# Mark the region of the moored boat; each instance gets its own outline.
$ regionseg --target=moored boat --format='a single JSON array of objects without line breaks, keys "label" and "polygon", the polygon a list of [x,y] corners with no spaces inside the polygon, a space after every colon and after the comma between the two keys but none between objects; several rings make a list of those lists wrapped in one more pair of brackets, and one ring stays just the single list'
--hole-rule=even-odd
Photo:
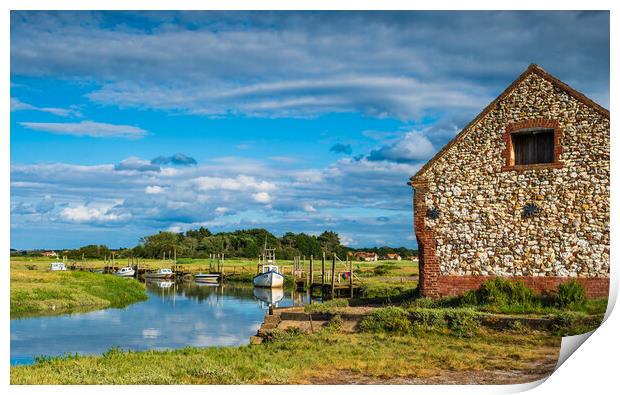
[{"label": "moored boat", "polygon": [[195,282],[208,283],[216,283],[219,281],[220,275],[215,273],[196,273],[198,274],[194,274],[194,278]]},{"label": "moored boat", "polygon": [[174,273],[171,269],[167,268],[163,268],[157,270],[153,272],[147,272],[145,275],[146,278],[153,279],[166,279],[174,277]]},{"label": "moored boat", "polygon": [[51,263],[50,266],[49,270],[52,271],[65,271],[67,270],[65,264],[62,262],[57,261]]},{"label": "moored boat", "polygon": [[113,274],[120,277],[132,277],[135,275],[135,271],[132,267],[128,266],[129,267],[123,267]]},{"label": "moored boat", "polygon": [[283,287],[284,283],[284,275],[279,272],[278,266],[274,265],[262,265],[262,272],[254,277],[253,282],[254,286],[258,287],[275,288],[279,288]]}]

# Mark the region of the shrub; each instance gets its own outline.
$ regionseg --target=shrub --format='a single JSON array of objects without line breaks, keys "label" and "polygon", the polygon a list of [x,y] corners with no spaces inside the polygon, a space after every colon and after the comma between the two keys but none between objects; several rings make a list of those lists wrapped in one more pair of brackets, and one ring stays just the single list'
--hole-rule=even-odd
[{"label": "shrub", "polygon": [[409,312],[411,316],[411,320],[414,324],[426,328],[441,328],[446,326],[445,315],[444,310],[436,309],[417,308],[415,309],[410,309]]},{"label": "shrub", "polygon": [[563,283],[558,286],[558,291],[555,303],[557,307],[562,308],[571,308],[580,307],[584,305],[586,301],[586,296],[584,287],[575,280],[570,280],[569,282]]},{"label": "shrub", "polygon": [[485,305],[497,307],[512,306],[519,306],[525,308],[531,308],[533,304],[533,291],[520,281],[512,281],[498,277],[494,279],[483,282],[476,291],[469,291],[464,294],[462,298],[463,304],[470,305]]},{"label": "shrub", "polygon": [[363,286],[361,290],[361,296],[368,299],[381,298],[391,298],[398,297],[413,293],[416,289],[405,285],[396,283],[394,284],[368,284]]},{"label": "shrub", "polygon": [[343,323],[343,321],[340,315],[334,315],[329,321],[325,327],[326,330],[330,332],[338,332],[342,329]]},{"label": "shrub", "polygon": [[364,332],[384,332],[404,334],[410,334],[412,331],[412,326],[409,314],[405,309],[398,307],[384,307],[376,310],[371,314],[363,319],[360,323],[360,330]]},{"label": "shrub", "polygon": [[476,333],[479,326],[479,322],[477,318],[477,314],[474,310],[468,309],[450,309],[445,311],[445,318],[448,328],[459,337],[470,337]]},{"label": "shrub", "polygon": [[285,329],[276,329],[272,330],[268,339],[272,341],[280,341],[284,342],[288,341],[293,340],[297,338],[303,334],[303,332],[300,328],[294,327],[290,327]]},{"label": "shrub", "polygon": [[433,308],[437,306],[437,304],[433,299],[426,297],[422,298],[413,299],[403,303],[403,307],[422,308]]},{"label": "shrub", "polygon": [[382,276],[387,274],[393,269],[391,266],[385,265],[378,265],[380,266],[376,266],[373,271],[375,276]]}]

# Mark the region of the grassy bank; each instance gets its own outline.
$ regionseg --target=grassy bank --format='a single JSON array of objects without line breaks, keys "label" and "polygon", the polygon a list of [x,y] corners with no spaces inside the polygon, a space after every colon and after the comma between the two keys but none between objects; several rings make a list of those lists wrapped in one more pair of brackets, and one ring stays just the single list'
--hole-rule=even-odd
[{"label": "grassy bank", "polygon": [[[69,357],[40,360],[33,366],[11,367],[10,380],[12,384],[265,384],[343,383],[421,383],[449,379],[467,383],[477,376],[481,382],[509,373],[513,381],[529,381],[551,373],[559,351],[560,339],[543,333],[529,333],[486,331],[480,336],[464,339],[439,330],[426,332],[424,336],[401,335],[374,333],[342,334],[332,328],[326,328],[310,335],[289,331],[281,332],[274,340],[258,346],[191,348],[169,351],[125,352],[113,350],[101,356],[83,357]],[[134,371],[136,366],[140,367],[139,372]]]},{"label": "grassy bank", "polygon": [[106,275],[79,271],[53,272],[38,270],[21,270],[12,268],[10,276],[11,287],[10,292],[10,310],[11,318],[27,316],[59,314],[77,311],[85,311],[113,307],[123,307],[129,304],[147,299],[145,288],[137,281]]}]

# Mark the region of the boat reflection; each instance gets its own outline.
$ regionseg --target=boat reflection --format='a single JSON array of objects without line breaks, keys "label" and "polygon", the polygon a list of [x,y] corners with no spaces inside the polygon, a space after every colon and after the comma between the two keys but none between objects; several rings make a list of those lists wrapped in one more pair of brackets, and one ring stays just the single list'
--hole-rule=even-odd
[{"label": "boat reflection", "polygon": [[147,287],[152,289],[155,288],[161,288],[165,289],[173,287],[174,283],[174,281],[159,279],[147,279],[146,282]]},{"label": "boat reflection", "polygon": [[270,288],[254,287],[253,292],[254,296],[264,305],[267,307],[272,306],[277,307],[279,302],[284,298],[284,292],[283,288]]}]

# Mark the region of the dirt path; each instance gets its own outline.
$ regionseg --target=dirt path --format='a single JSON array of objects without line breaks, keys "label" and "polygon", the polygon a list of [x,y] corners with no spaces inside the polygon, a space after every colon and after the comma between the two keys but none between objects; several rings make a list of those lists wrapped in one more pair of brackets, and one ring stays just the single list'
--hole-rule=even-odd
[{"label": "dirt path", "polygon": [[554,371],[557,361],[558,355],[548,355],[545,359],[535,364],[531,364],[530,368],[523,370],[492,370],[470,371],[444,371],[437,375],[429,377],[408,377],[386,378],[368,376],[358,373],[343,370],[336,372],[328,378],[322,377],[308,377],[306,384],[330,384],[335,385],[342,384],[401,385],[413,385],[417,384],[422,385],[436,385],[440,384],[449,385],[463,385],[482,384],[486,385],[497,384],[516,384],[533,382],[550,376]]}]

